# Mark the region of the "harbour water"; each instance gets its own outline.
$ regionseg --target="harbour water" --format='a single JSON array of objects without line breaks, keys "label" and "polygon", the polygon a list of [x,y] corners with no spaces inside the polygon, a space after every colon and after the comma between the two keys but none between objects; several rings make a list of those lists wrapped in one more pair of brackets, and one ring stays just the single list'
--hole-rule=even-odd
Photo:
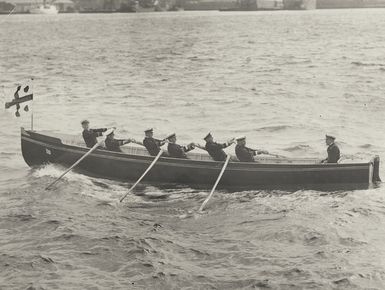
[{"label": "harbour water", "polygon": [[[343,154],[348,158],[368,159],[377,154],[385,158],[384,110],[385,72],[384,46],[385,9],[372,10],[329,10],[234,13],[198,12],[143,14],[28,16],[0,16],[0,79],[3,89],[2,102],[11,101],[15,83],[34,77],[34,129],[81,134],[80,119],[88,118],[94,127],[117,126],[119,136],[141,139],[145,128],[154,126],[157,137],[176,131],[180,143],[199,142],[209,130],[222,141],[237,135],[247,135],[249,145],[292,157],[325,157],[324,133],[336,134]],[[45,192],[44,187],[61,174],[62,168],[50,165],[34,171],[24,163],[20,149],[20,126],[29,127],[29,118],[14,119],[13,112],[0,111],[0,289],[348,289],[385,289],[385,191],[382,185],[365,190],[258,190],[242,192],[217,191],[204,214],[195,214],[208,192],[181,186],[171,187],[142,185],[119,206],[115,202],[132,184],[92,178],[72,172],[53,190]],[[385,176],[382,166],[380,176]]]}]

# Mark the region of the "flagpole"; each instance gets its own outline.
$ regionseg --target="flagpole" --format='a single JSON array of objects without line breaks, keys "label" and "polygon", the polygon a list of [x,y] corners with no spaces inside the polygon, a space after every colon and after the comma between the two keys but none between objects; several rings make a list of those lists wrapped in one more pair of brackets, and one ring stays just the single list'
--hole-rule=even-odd
[{"label": "flagpole", "polygon": [[33,109],[31,112],[31,131],[33,131],[33,120],[34,122],[33,117]]}]

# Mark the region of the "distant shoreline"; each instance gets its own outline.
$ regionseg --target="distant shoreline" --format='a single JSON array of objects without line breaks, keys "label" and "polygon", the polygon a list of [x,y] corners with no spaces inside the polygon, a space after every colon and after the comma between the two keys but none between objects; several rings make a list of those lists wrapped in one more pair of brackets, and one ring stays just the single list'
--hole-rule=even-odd
[{"label": "distant shoreline", "polygon": [[[209,12],[209,11],[213,12],[217,11],[218,12],[253,12],[280,11],[303,11],[326,10],[334,10],[369,9],[385,9],[385,3],[383,6],[378,6],[374,7],[370,6],[368,7],[338,7],[328,8],[304,9],[248,9],[250,10],[245,9],[231,8],[227,9],[211,10],[194,10],[196,9],[177,11],[139,11],[135,12],[125,11],[112,11],[108,10],[90,11],[74,11],[69,12],[63,11],[58,14],[130,14],[153,13],[176,12]],[[0,15],[37,15],[27,12],[20,12],[4,11],[0,11]]]}]

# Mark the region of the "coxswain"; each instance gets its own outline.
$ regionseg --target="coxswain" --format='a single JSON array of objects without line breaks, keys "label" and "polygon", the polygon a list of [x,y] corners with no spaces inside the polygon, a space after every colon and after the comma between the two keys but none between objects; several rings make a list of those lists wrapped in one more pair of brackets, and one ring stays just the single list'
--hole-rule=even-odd
[{"label": "coxswain", "polygon": [[267,151],[263,150],[259,150],[253,149],[246,147],[246,138],[247,137],[244,136],[236,138],[237,144],[235,148],[235,152],[237,157],[239,161],[244,162],[254,162],[254,156],[257,154],[269,154]]},{"label": "coxswain", "polygon": [[144,131],[145,135],[145,137],[143,141],[143,145],[152,156],[157,156],[157,155],[161,149],[160,147],[164,145],[166,142],[166,140],[160,140],[153,138],[153,128],[151,128]]},{"label": "coxswain", "polygon": [[90,129],[89,127],[89,123],[91,123],[87,120],[83,120],[81,123],[83,130],[82,135],[87,147],[91,148],[92,147],[96,144],[97,144],[97,137],[99,137],[103,135],[103,132],[107,131],[107,128],[94,129]]},{"label": "coxswain", "polygon": [[338,163],[339,160],[341,156],[340,155],[340,151],[339,147],[335,144],[335,139],[337,138],[331,135],[326,135],[325,138],[325,142],[328,147],[327,150],[328,157],[326,159],[322,160],[322,163]]},{"label": "coxswain", "polygon": [[169,142],[168,147],[168,152],[170,157],[177,158],[182,158],[186,159],[187,157],[186,153],[194,149],[195,147],[196,146],[192,143],[188,144],[187,146],[183,146],[176,144],[176,134],[174,133],[172,134],[171,134],[166,138],[168,141]]},{"label": "coxswain", "polygon": [[227,148],[228,147],[232,144],[233,144],[235,139],[234,138],[230,140],[225,143],[219,143],[215,142],[213,137],[211,133],[209,133],[203,138],[206,142],[205,146],[202,149],[206,150],[212,158],[213,160],[218,161],[225,161],[227,156],[223,149]]},{"label": "coxswain", "polygon": [[114,132],[111,132],[107,137],[105,141],[105,145],[107,150],[117,152],[122,152],[121,148],[119,147],[134,141],[131,139],[115,139],[115,135]]}]

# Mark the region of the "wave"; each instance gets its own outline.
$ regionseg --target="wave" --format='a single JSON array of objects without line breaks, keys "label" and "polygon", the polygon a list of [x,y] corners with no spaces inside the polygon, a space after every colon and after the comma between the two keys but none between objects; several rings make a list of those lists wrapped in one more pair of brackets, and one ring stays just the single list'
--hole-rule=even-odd
[{"label": "wave", "polygon": [[299,60],[295,61],[297,60],[287,61],[282,64],[284,65],[291,65],[302,64],[311,63],[313,62],[309,59],[305,60]]},{"label": "wave", "polygon": [[359,147],[365,149],[373,148],[374,146],[371,144],[364,144],[357,147]]},{"label": "wave", "polygon": [[290,152],[299,151],[305,151],[311,148],[311,146],[307,145],[299,144],[301,145],[297,145],[290,147],[285,148],[282,150]]},{"label": "wave", "polygon": [[274,132],[279,131],[286,130],[290,128],[292,128],[292,126],[288,125],[277,125],[273,126],[267,126],[259,128],[257,131],[263,131],[261,130],[265,131]]},{"label": "wave", "polygon": [[206,58],[195,56],[190,57],[186,58],[189,59],[191,61],[215,61],[216,59],[212,57],[206,57]]},{"label": "wave", "polygon": [[366,63],[358,61],[355,61],[350,63],[357,66],[369,67],[373,67],[376,66],[381,67],[385,67],[385,64],[379,63]]}]

